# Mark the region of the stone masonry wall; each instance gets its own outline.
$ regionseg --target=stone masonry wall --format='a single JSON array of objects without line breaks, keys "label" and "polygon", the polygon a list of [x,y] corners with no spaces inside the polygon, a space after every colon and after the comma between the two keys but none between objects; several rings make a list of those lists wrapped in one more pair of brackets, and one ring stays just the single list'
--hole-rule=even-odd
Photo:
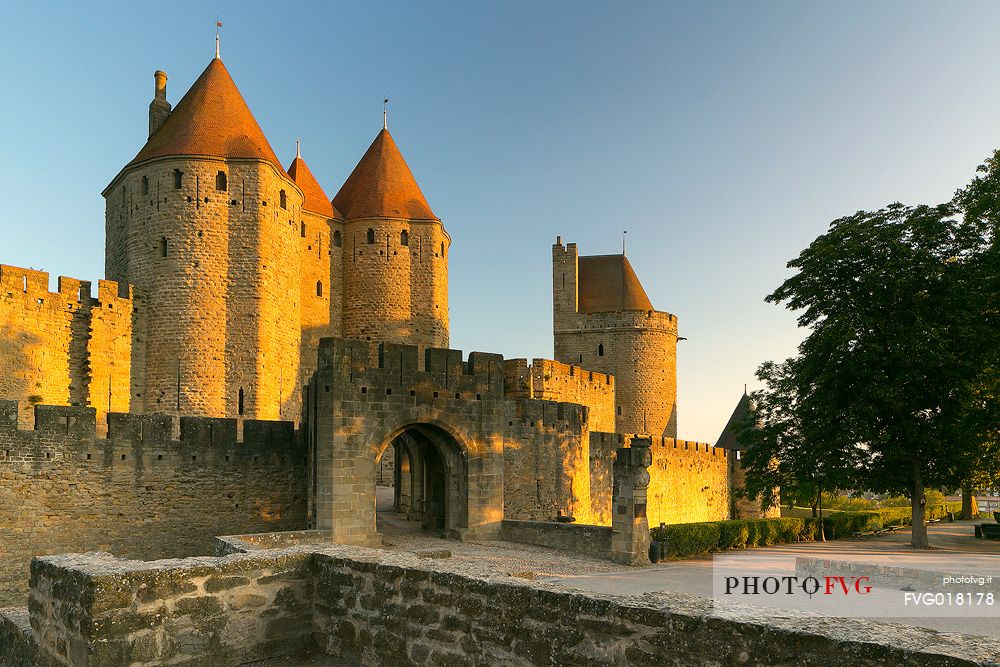
[{"label": "stone masonry wall", "polygon": [[120,296],[118,283],[100,280],[97,300],[91,296],[91,283],[64,277],[59,278],[57,292],[48,291],[49,273],[0,264],[0,397],[19,401],[18,422],[22,428],[31,428],[34,404],[95,406],[102,426],[109,411],[128,411],[130,407],[131,357],[134,311],[139,307],[129,294]]},{"label": "stone masonry wall", "polygon": [[36,406],[35,430],[17,430],[15,402],[0,400],[0,605],[23,603],[30,559],[36,555],[74,551],[105,550],[135,558],[159,558],[212,553],[214,536],[222,534],[303,529],[306,521],[306,466],[304,450],[296,444],[292,422],[243,422],[243,441],[238,441],[235,419],[181,418],[179,440],[170,439],[176,424],[169,416],[112,414],[108,439],[95,438],[95,411],[91,408]]},{"label": "stone masonry wall", "polygon": [[[135,411],[256,418],[297,418],[299,405],[300,289],[300,232],[302,192],[280,169],[263,161],[202,158],[160,158],[127,168],[106,188],[106,271],[108,278],[135,285],[148,303],[144,325],[144,371],[132,387]],[[218,173],[226,174],[225,189],[217,188]]]},{"label": "stone masonry wall", "polygon": [[[331,325],[332,300],[342,300],[341,280],[334,281],[334,251],[339,256],[342,249],[331,245],[331,224],[341,224],[302,209],[300,226],[299,253],[301,260],[301,283],[300,292],[302,339],[300,353],[298,385],[305,386],[315,369],[320,338],[336,335],[335,327]],[[335,269],[340,270],[339,261]],[[338,320],[336,329],[340,329]]]},{"label": "stone masonry wall", "polygon": [[398,436],[411,433],[434,441],[438,449],[453,457],[449,464],[446,529],[455,535],[488,537],[495,534],[506,511],[508,518],[551,519],[560,511],[573,514],[586,523],[591,509],[586,436],[588,429],[587,409],[577,404],[505,396],[503,359],[498,355],[473,352],[463,361],[462,351],[427,347],[421,356],[415,346],[327,338],[321,342],[319,369],[310,385],[305,434],[318,471],[311,483],[316,519],[313,527],[333,531],[339,542],[369,545],[375,539],[374,488],[378,456]]},{"label": "stone masonry wall", "polygon": [[501,527],[500,538],[504,541],[535,545],[560,550],[581,553],[605,559],[610,557],[612,545],[612,528],[608,526],[600,526],[575,523],[511,520],[505,519]]},{"label": "stone masonry wall", "polygon": [[[344,223],[343,254],[343,337],[415,345],[419,347],[447,347],[449,338],[448,289],[448,255],[451,241],[440,222],[380,218],[353,220]],[[407,236],[407,246],[401,243],[404,231]],[[368,230],[372,230],[372,243],[368,242]]]},{"label": "stone masonry wall", "polygon": [[509,359],[504,361],[505,383],[505,392],[510,396],[579,404],[588,407],[590,428],[600,431],[615,431],[615,380],[613,376],[546,359],[533,359],[529,366],[526,359]]},{"label": "stone masonry wall", "polygon": [[96,553],[35,559],[31,567],[31,593],[29,605],[33,634],[40,653],[50,664],[98,667],[133,665],[193,664],[226,666],[280,655],[313,646],[313,595],[312,556],[307,553],[272,554],[262,557],[246,553],[227,557],[150,562],[117,560],[109,554]]},{"label": "stone masonry wall", "polygon": [[558,515],[573,516],[579,523],[594,523],[590,494],[587,409],[575,404],[521,399],[516,403],[515,416],[507,425],[503,456],[504,478],[504,518],[537,521],[555,521]]},{"label": "stone masonry wall", "polygon": [[[661,522],[671,524],[723,520],[730,519],[729,468],[727,450],[706,444],[665,438],[654,438],[651,452],[653,461],[649,469],[650,481],[647,492],[647,514],[649,525],[655,527]],[[589,523],[605,523],[604,516],[610,523],[611,505],[611,486],[602,480],[609,478],[615,447],[628,446],[633,436],[604,433],[590,433],[591,456],[592,504],[595,509],[595,519]]]},{"label": "stone masonry wall", "polygon": [[[33,562],[30,620],[41,664],[96,667],[147,666],[170,663],[228,666],[251,660],[275,658],[312,645],[337,665],[566,665],[699,667],[713,665],[838,665],[844,667],[880,667],[884,665],[926,665],[964,667],[995,665],[1000,646],[997,638],[952,634],[858,619],[819,619],[747,606],[735,617],[720,616],[710,600],[667,592],[634,597],[574,591],[559,586],[493,575],[488,578],[467,575],[446,560],[430,561],[409,554],[330,545],[151,563],[118,560],[103,554],[48,556]],[[6,610],[0,623],[0,646],[21,644],[17,631],[20,615]]]}]

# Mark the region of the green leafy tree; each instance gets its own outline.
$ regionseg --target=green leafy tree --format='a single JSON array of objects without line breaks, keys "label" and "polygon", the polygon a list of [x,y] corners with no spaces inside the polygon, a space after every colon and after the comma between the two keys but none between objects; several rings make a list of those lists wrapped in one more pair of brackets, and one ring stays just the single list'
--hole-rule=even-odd
[{"label": "green leafy tree", "polygon": [[970,415],[977,412],[973,395],[996,339],[995,320],[983,316],[994,280],[982,282],[993,266],[988,259],[993,250],[991,228],[980,219],[960,216],[957,205],[907,207],[896,204],[875,212],[860,212],[838,220],[788,265],[797,271],[766,299],[800,311],[799,325],[810,329],[794,365],[794,385],[800,392],[807,388],[812,409],[803,419],[833,426],[847,449],[863,453],[863,464],[854,469],[853,486],[880,492],[905,493],[910,497],[912,513],[912,547],[928,548],[925,514],[925,487],[956,488],[969,478],[979,443],[971,443]]},{"label": "green leafy tree", "polygon": [[742,421],[736,425],[738,440],[747,447],[740,460],[745,472],[744,493],[750,498],[759,498],[763,510],[778,504],[778,494],[808,502],[817,518],[817,539],[823,540],[823,493],[850,480],[858,460],[858,449],[849,442],[845,442],[814,393],[814,387],[801,385],[801,358],[791,358],[780,364],[766,362],[757,370],[757,376],[766,387],[751,394],[750,408]]}]

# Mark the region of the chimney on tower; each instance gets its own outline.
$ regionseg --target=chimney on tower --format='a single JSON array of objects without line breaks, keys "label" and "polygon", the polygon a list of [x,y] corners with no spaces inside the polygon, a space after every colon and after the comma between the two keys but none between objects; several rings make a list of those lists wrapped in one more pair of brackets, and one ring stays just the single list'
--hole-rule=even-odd
[{"label": "chimney on tower", "polygon": [[166,73],[161,70],[154,71],[155,89],[155,94],[153,99],[149,106],[149,137],[160,127],[170,114],[171,110],[171,106],[166,97],[166,85],[167,77]]}]

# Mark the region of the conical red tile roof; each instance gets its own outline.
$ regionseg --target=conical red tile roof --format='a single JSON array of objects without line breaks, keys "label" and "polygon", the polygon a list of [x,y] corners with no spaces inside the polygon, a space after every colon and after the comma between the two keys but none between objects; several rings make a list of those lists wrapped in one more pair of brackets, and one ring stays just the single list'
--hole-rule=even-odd
[{"label": "conical red tile roof", "polygon": [[150,138],[130,164],[135,164],[152,158],[177,155],[202,155],[226,158],[256,158],[268,161],[281,171],[282,166],[220,58],[214,58],[169,115],[164,123]]},{"label": "conical red tile roof", "polygon": [[428,204],[400,152],[387,129],[382,129],[332,201],[333,205],[347,220],[371,217],[393,217],[411,219],[437,219]]},{"label": "conical red tile roof", "polygon": [[304,196],[303,209],[331,218],[342,218],[341,214],[335,209],[320,185],[313,175],[303,159],[297,155],[287,169],[287,173],[303,192]]},{"label": "conical red tile roof", "polygon": [[654,309],[627,257],[623,255],[601,255],[597,256],[581,256],[578,260],[578,311],[586,313],[638,310],[647,311]]}]

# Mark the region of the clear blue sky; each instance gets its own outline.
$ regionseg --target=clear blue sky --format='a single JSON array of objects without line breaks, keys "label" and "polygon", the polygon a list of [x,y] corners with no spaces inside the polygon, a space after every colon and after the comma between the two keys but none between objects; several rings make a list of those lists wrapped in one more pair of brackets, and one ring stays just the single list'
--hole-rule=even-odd
[{"label": "clear blue sky", "polygon": [[165,3],[9,5],[0,28],[0,195],[0,261],[87,279],[103,276],[104,218],[100,192],[145,141],[153,69],[168,71],[168,97],[174,104],[213,57],[215,13],[223,15],[222,57],[279,156],[290,162],[299,136],[304,156],[331,198],[380,128],[382,96],[390,97],[390,128],[431,204],[455,240],[450,260],[452,346],[517,356],[551,357],[550,246],[557,234],[578,243],[584,255],[616,252],[627,228],[630,258],[656,307],[678,315],[684,340],[679,347],[680,437],[713,442],[759,362],[787,357],[801,338],[791,313],[761,301],[788,274],[785,265],[835,217],[893,202],[945,201],[1000,141],[1000,3],[606,2]]}]

